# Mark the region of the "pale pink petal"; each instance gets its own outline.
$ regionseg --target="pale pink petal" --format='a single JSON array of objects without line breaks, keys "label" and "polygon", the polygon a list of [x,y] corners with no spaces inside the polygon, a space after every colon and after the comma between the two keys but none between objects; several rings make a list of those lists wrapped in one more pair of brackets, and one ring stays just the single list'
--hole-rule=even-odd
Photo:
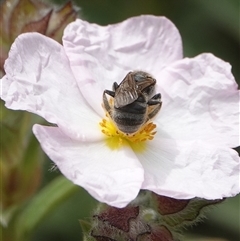
[{"label": "pale pink petal", "polygon": [[[120,82],[129,71],[139,69],[149,72],[154,75],[167,65],[177,60],[182,58],[182,47],[181,38],[177,29],[169,20],[163,17],[150,16],[146,15],[128,19],[120,23],[103,27],[96,24],[92,24],[79,19],[69,25],[65,30],[63,40],[63,44],[71,64],[73,72],[79,84],[80,89],[93,108],[99,108],[100,115],[102,111],[98,104],[102,101],[102,93],[104,89],[111,89],[113,82]],[[98,90],[98,95],[92,95],[90,89]],[[81,74],[83,70],[85,74],[84,79]]]},{"label": "pale pink petal", "polygon": [[171,65],[159,74],[158,81],[158,89],[162,94],[162,99],[163,103],[161,111],[156,119],[157,124],[174,139],[185,140],[203,140],[212,143],[222,145],[226,145],[230,147],[235,147],[239,145],[239,92],[238,87],[231,73],[231,66],[227,63],[210,54],[202,54],[192,59],[183,59]]},{"label": "pale pink petal", "polygon": [[201,141],[183,141],[161,138],[157,138],[148,143],[148,149],[143,153],[137,154],[143,166],[145,173],[145,179],[142,188],[154,191],[158,194],[180,199],[190,199],[196,197],[208,199],[216,199],[234,196],[240,192],[240,182],[239,178],[240,172],[240,160],[237,152],[229,148],[223,146],[219,146]]},{"label": "pale pink petal", "polygon": [[94,197],[101,202],[103,202],[116,207],[124,207],[137,196],[143,181],[143,169],[133,151],[127,146],[121,149],[112,150],[106,145],[105,141],[90,143],[84,143],[75,141],[63,134],[59,128],[55,127],[46,127],[38,125],[35,125],[33,129],[34,133],[40,142],[43,149],[64,175],[74,183],[83,187]]},{"label": "pale pink petal", "polygon": [[[54,40],[37,33],[26,33],[18,37],[12,46],[10,53],[5,65],[6,76],[1,80],[2,92],[1,97],[6,103],[6,107],[17,110],[26,110],[37,114],[43,117],[50,122],[58,125],[65,133],[73,138],[81,140],[98,140],[103,137],[99,130],[99,122],[101,119],[91,108],[84,99],[78,87],[69,65],[69,61],[62,46]],[[94,90],[92,92],[94,96]]]}]

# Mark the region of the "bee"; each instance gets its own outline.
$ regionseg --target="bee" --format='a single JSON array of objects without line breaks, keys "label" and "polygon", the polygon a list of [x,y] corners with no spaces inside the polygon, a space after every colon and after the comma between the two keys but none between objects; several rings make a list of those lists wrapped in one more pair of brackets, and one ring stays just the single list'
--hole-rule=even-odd
[{"label": "bee", "polygon": [[[103,95],[103,105],[105,109],[119,130],[127,135],[133,135],[146,123],[151,119],[156,116],[160,109],[162,104],[161,97],[161,93],[155,94],[155,90],[156,80],[149,74],[145,72],[141,71],[135,71],[133,72],[129,72],[119,85],[115,81],[113,84],[112,91],[108,90],[104,90]],[[113,104],[110,103],[106,95],[112,96],[113,100]]]}]

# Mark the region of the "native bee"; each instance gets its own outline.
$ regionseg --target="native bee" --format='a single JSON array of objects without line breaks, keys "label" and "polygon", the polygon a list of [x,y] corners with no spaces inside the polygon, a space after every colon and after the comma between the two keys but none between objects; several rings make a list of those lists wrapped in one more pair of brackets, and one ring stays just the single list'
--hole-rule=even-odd
[{"label": "native bee", "polygon": [[[131,135],[138,131],[141,127],[156,115],[159,111],[162,105],[160,93],[155,94],[155,88],[156,80],[149,74],[145,72],[141,71],[136,71],[132,72],[129,72],[119,85],[115,81],[113,84],[112,91],[108,90],[104,90],[103,95],[103,105],[105,109],[108,113],[113,121],[120,131],[128,135]],[[107,98],[106,93],[113,98],[113,105]]]}]

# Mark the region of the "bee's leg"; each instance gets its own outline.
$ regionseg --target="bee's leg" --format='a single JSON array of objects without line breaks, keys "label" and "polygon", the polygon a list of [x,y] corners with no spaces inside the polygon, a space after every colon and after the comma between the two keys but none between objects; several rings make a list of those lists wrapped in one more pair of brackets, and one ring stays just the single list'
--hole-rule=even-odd
[{"label": "bee's leg", "polygon": [[158,113],[161,108],[162,104],[161,99],[161,94],[159,93],[155,95],[148,101],[149,108],[148,106],[148,117],[147,121],[151,119]]},{"label": "bee's leg", "polygon": [[114,81],[112,88],[115,93],[116,90],[119,86],[116,81],[115,83]]},{"label": "bee's leg", "polygon": [[152,117],[156,117],[155,116],[159,111],[161,108],[162,102],[161,102],[159,103],[158,103],[148,115],[148,120],[154,118]]},{"label": "bee's leg", "polygon": [[108,90],[104,90],[103,95],[106,94],[110,95],[111,97],[115,97],[115,92],[113,91]]},{"label": "bee's leg", "polygon": [[157,105],[160,101],[161,103],[161,94],[159,93],[155,95],[146,103],[149,105]]},{"label": "bee's leg", "polygon": [[103,103],[104,107],[109,114],[110,114],[111,107],[107,98],[106,95],[107,94],[113,97],[115,96],[115,92],[107,90],[104,90],[103,95]]}]

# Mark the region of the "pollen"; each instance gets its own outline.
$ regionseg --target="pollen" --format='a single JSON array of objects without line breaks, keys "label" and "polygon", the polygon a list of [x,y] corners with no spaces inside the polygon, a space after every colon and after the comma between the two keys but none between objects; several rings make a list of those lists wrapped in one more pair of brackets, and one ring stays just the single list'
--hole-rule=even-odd
[{"label": "pollen", "polygon": [[102,133],[106,135],[106,141],[108,145],[111,149],[115,149],[119,148],[124,145],[131,145],[132,148],[136,151],[141,151],[145,149],[145,143],[150,140],[153,140],[156,133],[156,125],[152,123],[154,122],[149,122],[142,126],[142,128],[137,132],[133,134],[128,134],[124,133],[119,130],[118,129],[112,120],[107,116],[107,118],[102,120],[99,124],[101,129]]}]

